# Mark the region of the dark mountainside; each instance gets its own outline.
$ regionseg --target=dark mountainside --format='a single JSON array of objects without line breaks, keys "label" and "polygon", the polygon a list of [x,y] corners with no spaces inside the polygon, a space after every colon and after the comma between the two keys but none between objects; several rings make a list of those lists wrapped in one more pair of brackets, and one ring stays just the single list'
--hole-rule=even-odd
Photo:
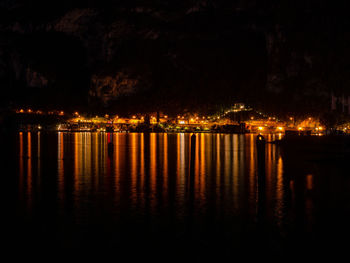
[{"label": "dark mountainside", "polygon": [[347,1],[306,0],[268,1],[249,0],[223,1],[129,1],[48,1],[0,0],[0,69],[1,107],[24,105],[73,109],[106,109],[130,111],[149,111],[165,109],[169,112],[181,110],[209,110],[241,101],[261,109],[277,113],[319,112],[329,110],[331,90],[337,95],[348,94],[350,77],[350,36]]}]

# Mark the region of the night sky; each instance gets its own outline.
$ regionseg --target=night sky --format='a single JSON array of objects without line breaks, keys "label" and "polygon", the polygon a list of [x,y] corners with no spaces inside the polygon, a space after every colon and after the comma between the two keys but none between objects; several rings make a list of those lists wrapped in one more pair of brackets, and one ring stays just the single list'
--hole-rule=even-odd
[{"label": "night sky", "polygon": [[0,71],[1,103],[3,107],[27,105],[41,107],[107,109],[134,111],[157,110],[177,111],[186,109],[194,111],[213,110],[238,102],[243,102],[258,108],[277,113],[328,111],[331,93],[347,96],[349,92],[350,50],[349,20],[347,16],[347,1],[312,0],[308,1],[259,1],[255,0],[237,1],[86,1],[48,1],[0,0]]}]

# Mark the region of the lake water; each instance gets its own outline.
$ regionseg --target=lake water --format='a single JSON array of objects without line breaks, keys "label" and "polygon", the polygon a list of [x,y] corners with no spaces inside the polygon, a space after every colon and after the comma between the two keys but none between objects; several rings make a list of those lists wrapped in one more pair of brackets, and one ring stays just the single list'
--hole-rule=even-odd
[{"label": "lake water", "polygon": [[[8,246],[47,249],[78,249],[105,250],[133,257],[154,258],[167,256],[199,260],[206,259],[232,259],[238,255],[246,255],[247,258],[265,256],[269,257],[304,254],[313,255],[337,255],[346,250],[346,244],[340,240],[348,238],[350,213],[350,176],[343,171],[346,164],[332,161],[302,160],[295,155],[289,156],[279,145],[266,144],[264,165],[257,161],[256,135],[218,134],[197,134],[195,152],[191,155],[191,134],[135,133],[38,133],[23,132],[1,137],[5,176],[12,179],[7,189],[13,194],[7,201],[14,210],[7,226],[12,229],[7,242]],[[267,142],[279,139],[282,135],[266,135]]]}]

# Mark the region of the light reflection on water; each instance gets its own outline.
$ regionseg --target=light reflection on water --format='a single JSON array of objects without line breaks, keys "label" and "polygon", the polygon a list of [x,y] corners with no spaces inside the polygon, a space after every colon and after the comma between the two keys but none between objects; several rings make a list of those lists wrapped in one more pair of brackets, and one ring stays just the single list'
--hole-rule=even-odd
[{"label": "light reflection on water", "polygon": [[[258,189],[258,176],[263,173],[258,167],[257,160],[256,135],[218,134],[197,134],[194,156],[191,157],[191,135],[180,133],[176,134],[156,133],[147,134],[139,133],[33,133],[20,132],[17,137],[18,159],[18,206],[21,214],[34,219],[49,211],[58,225],[71,224],[79,228],[102,224],[109,229],[124,228],[131,232],[129,228],[138,226],[153,231],[176,232],[185,235],[189,229],[199,235],[213,235],[219,233],[235,233],[247,231],[260,220],[277,228],[282,233],[293,230],[289,225],[294,221],[308,231],[314,230],[315,212],[314,190],[318,183],[314,174],[307,169],[293,170],[294,163],[285,159],[280,147],[274,144],[266,144],[264,175],[264,189]],[[281,135],[266,135],[267,142],[278,139]],[[193,164],[193,174],[191,174],[191,158],[195,158]],[[297,172],[302,176],[293,176]]]},{"label": "light reflection on water", "polygon": [[[150,214],[157,213],[157,209],[169,206],[169,195],[173,195],[171,199],[180,212],[187,201],[190,165],[190,134],[158,134],[116,133],[112,134],[104,133],[64,133],[60,132],[56,134],[57,159],[57,190],[58,198],[63,204],[67,194],[71,194],[77,207],[81,206],[91,196],[97,195],[104,191],[112,191],[116,202],[122,202],[127,200],[128,205],[137,212],[141,212],[147,209],[145,201],[149,201]],[[194,195],[195,209],[206,211],[208,203],[214,201],[220,213],[226,210],[233,213],[247,211],[254,215],[256,203],[256,179],[257,173],[256,160],[255,135],[217,134],[198,134],[196,140],[196,146],[194,168]],[[283,180],[283,160],[278,148],[273,144],[266,144],[266,199],[269,204],[274,206],[273,213],[277,221],[283,220],[283,215],[286,180]],[[38,162],[32,163],[33,140],[31,133],[21,133],[19,135],[19,188],[26,187],[26,191],[19,192],[27,195],[28,206],[32,200],[33,172],[37,172],[34,178],[39,179],[40,168],[40,133],[37,134],[35,143]],[[73,181],[73,188],[71,193],[66,189],[66,183]],[[306,180],[309,189],[312,184],[312,175],[308,175]],[[113,143],[113,149],[109,154],[107,147],[109,142]],[[276,135],[268,135],[267,140],[274,140]]]}]

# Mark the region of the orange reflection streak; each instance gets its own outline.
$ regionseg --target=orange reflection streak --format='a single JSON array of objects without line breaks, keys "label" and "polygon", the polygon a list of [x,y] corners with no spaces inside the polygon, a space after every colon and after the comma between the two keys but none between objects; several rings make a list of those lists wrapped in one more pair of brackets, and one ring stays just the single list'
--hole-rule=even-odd
[{"label": "orange reflection streak", "polygon": [[306,177],[306,182],[307,190],[312,190],[313,188],[313,176],[312,174],[308,174]]},{"label": "orange reflection streak", "polygon": [[140,172],[138,184],[139,185],[139,189],[142,189],[140,195],[140,199],[139,203],[141,207],[144,207],[144,203],[145,199],[144,190],[145,170],[145,162],[144,157],[145,159],[144,152],[144,133],[141,133],[140,138]]},{"label": "orange reflection streak", "polygon": [[[105,179],[104,181],[107,187],[108,186],[110,185],[111,173],[111,171],[112,159],[114,157],[109,155],[108,145],[107,147],[107,154],[108,152],[107,156],[108,156],[106,163],[107,169],[106,167],[107,173],[106,181]],[[108,143],[110,142],[113,143],[113,137],[112,133],[107,133]]]},{"label": "orange reflection streak", "polygon": [[114,134],[115,149],[114,147],[115,153],[115,158],[116,162],[115,167],[115,188],[117,196],[120,196],[120,135],[119,133]]},{"label": "orange reflection streak", "polygon": [[108,159],[106,161],[106,158],[108,158],[107,139],[107,133],[100,133],[99,136],[99,162],[103,164],[101,168],[104,170],[99,173],[105,174],[107,173],[107,169],[108,165],[107,166]]},{"label": "orange reflection streak", "polygon": [[59,199],[63,200],[64,196],[64,165],[63,161],[64,155],[64,145],[63,134],[62,132],[58,132],[58,171],[58,175]]},{"label": "orange reflection streak", "polygon": [[32,198],[32,159],[31,139],[31,132],[28,132],[27,135],[27,144],[28,148],[27,153],[27,192],[28,204],[29,208],[31,206]]},{"label": "orange reflection streak", "polygon": [[[79,173],[79,181],[80,185],[84,184],[85,177],[86,171],[85,161],[86,145],[86,134],[84,131],[83,133],[79,133],[78,139],[79,137],[79,148],[78,146],[79,156],[78,161],[80,175]],[[80,186],[81,190],[84,190],[84,188]]]},{"label": "orange reflection streak", "polygon": [[250,156],[249,175],[249,195],[251,212],[253,213],[255,210],[254,206],[255,202],[255,149],[254,145],[255,143],[253,134],[250,134]]},{"label": "orange reflection streak", "polygon": [[131,150],[130,153],[131,165],[130,169],[131,177],[131,201],[133,206],[135,206],[137,197],[137,189],[136,185],[137,179],[137,151],[138,145],[137,138],[137,134],[133,133],[131,133],[129,138],[130,142],[130,146]]},{"label": "orange reflection streak", "polygon": [[218,133],[216,136],[216,187],[217,201],[220,202],[221,196],[220,189],[221,191],[221,171],[220,173],[221,168],[220,153],[220,136]]},{"label": "orange reflection streak", "polygon": [[[102,147],[103,151],[102,153],[103,163],[106,164],[109,158],[108,157],[108,148],[107,144],[108,140],[108,133],[102,133],[103,138],[103,142]],[[111,167],[107,165],[103,165],[103,174],[107,174],[107,167],[109,168]],[[108,183],[108,180],[104,181],[107,183]]]},{"label": "orange reflection streak", "polygon": [[239,189],[239,161],[238,157],[239,153],[239,147],[238,143],[239,143],[237,134],[234,134],[233,137],[233,188],[234,204],[234,208],[237,209],[239,205],[238,199],[239,195],[238,191]]},{"label": "orange reflection streak", "polygon": [[[111,160],[108,156],[108,138],[110,133],[101,133],[104,134],[104,146],[103,144],[104,152],[104,163],[106,164],[109,158]],[[105,165],[104,168],[104,174],[109,174],[110,176],[110,173],[107,173],[107,167],[112,168],[109,166]],[[108,180],[105,182],[109,182]]]},{"label": "orange reflection streak", "polygon": [[[199,144],[200,140],[200,134],[197,134],[196,137],[196,141],[195,158],[195,183],[196,189],[198,189],[200,184],[200,177],[201,173],[200,166],[201,161],[200,158],[200,154],[202,145]],[[195,191],[195,195],[197,199],[198,198],[197,193],[198,195],[198,191]]]},{"label": "orange reflection streak", "polygon": [[[312,231],[313,224],[311,223],[314,221],[313,218],[314,214],[313,207],[313,201],[312,196],[308,194],[307,196],[306,194],[305,207],[305,212],[307,219],[306,223],[306,227],[308,231]],[[308,174],[306,177],[306,188],[309,192],[310,191],[313,189],[313,176],[312,174]]]},{"label": "orange reflection streak", "polygon": [[96,133],[93,133],[92,140],[92,145],[94,145],[93,150],[94,162],[93,161],[94,167],[94,173],[95,181],[94,179],[95,185],[95,189],[97,190],[99,187],[100,180],[99,173],[100,175],[99,170],[100,166],[99,165],[99,145],[98,141],[99,137],[99,135],[96,131]]},{"label": "orange reflection streak", "polygon": [[200,182],[199,188],[199,192],[201,199],[202,200],[205,196],[205,182],[206,178],[205,177],[206,173],[205,166],[206,162],[205,161],[205,134],[202,133],[201,135],[201,139],[200,156],[200,177],[199,184]]},{"label": "orange reflection streak", "polygon": [[156,203],[156,183],[157,177],[156,179],[157,173],[157,142],[156,133],[151,133],[150,136],[150,174],[151,178],[150,182],[151,194],[151,208],[154,209],[155,209]]},{"label": "orange reflection streak", "polygon": [[[19,134],[19,166],[19,184],[20,190],[24,189],[23,188],[23,176],[24,178],[23,169],[23,157],[24,159],[23,152],[23,134],[21,131]],[[20,192],[21,193],[22,191],[21,190]]]},{"label": "orange reflection streak", "polygon": [[155,133],[151,133],[150,136],[150,178],[151,176],[150,185],[150,191],[151,203],[150,201],[151,210],[155,210],[157,203],[157,197],[156,199],[157,191],[157,134]]},{"label": "orange reflection streak", "polygon": [[283,216],[283,198],[284,194],[283,175],[283,164],[282,157],[280,156],[277,162],[277,174],[276,193],[276,209],[275,209],[277,220],[278,225],[280,225],[282,224]]},{"label": "orange reflection streak", "polygon": [[[85,185],[86,176],[88,172],[87,169],[86,159],[87,149],[87,133],[85,132],[83,133],[81,133],[79,147],[80,156],[79,160],[79,164],[81,171],[79,178],[81,183],[82,183]],[[82,190],[85,190],[83,187]]]},{"label": "orange reflection streak", "polygon": [[186,134],[182,133],[180,135],[180,176],[178,181],[179,185],[178,190],[179,188],[179,201],[182,205],[185,200],[184,201],[185,187],[185,147],[185,135]]},{"label": "orange reflection streak", "polygon": [[168,134],[166,133],[164,133],[163,142],[163,194],[165,202],[166,202],[166,200],[168,192],[167,193],[168,187]]},{"label": "orange reflection streak", "polygon": [[176,142],[177,148],[177,177],[179,177],[180,173],[180,133],[178,133],[177,136],[177,144]]},{"label": "orange reflection streak", "polygon": [[224,194],[227,195],[229,194],[230,183],[229,183],[231,179],[231,170],[232,166],[231,157],[231,148],[232,150],[230,143],[230,135],[224,135],[224,157],[225,155],[224,164],[224,178],[223,176],[224,182],[225,190]]},{"label": "orange reflection streak", "polygon": [[[271,144],[266,144],[267,152],[265,155],[266,161],[266,174],[265,172],[266,178],[266,192],[265,190],[266,196],[266,201],[268,202],[272,200],[272,177],[274,173],[272,164],[274,160],[272,158],[272,153]],[[271,136],[269,133],[267,140],[267,141],[271,141]]]},{"label": "orange reflection streak", "polygon": [[180,133],[177,133],[177,140],[176,144],[177,148],[176,154],[177,154],[176,173],[177,178],[176,182],[175,191],[177,195],[179,191],[179,179],[181,175],[180,174],[180,168],[181,164],[180,155],[181,155],[180,148]]},{"label": "orange reflection streak", "polygon": [[239,141],[239,150],[238,148],[239,154],[239,183],[238,188],[239,194],[241,197],[245,188],[245,181],[246,183],[245,176],[245,157],[244,159],[245,151],[245,136],[241,134],[242,135],[238,135]]},{"label": "orange reflection streak", "polygon": [[80,172],[79,178],[80,184],[83,184],[81,188],[82,191],[86,190],[85,185],[86,187],[86,177],[88,172],[87,169],[87,155],[86,157],[87,151],[87,134],[85,131],[84,133],[80,133],[79,152],[80,152],[79,157],[79,165],[81,173]]},{"label": "orange reflection streak", "polygon": [[182,133],[178,133],[177,136],[177,171],[176,190],[175,188],[176,193],[179,198],[178,199],[180,207],[181,207],[184,201],[184,193],[185,187],[184,183],[185,171],[185,161],[184,157],[185,153],[185,149],[184,145],[185,143],[184,134]]},{"label": "orange reflection streak", "polygon": [[[213,139],[212,135],[208,134],[206,136],[206,143],[207,147],[205,159],[205,165],[207,173],[206,178],[206,187],[210,185],[210,186],[212,185],[212,181],[210,179],[210,183],[208,180],[208,176],[209,172],[211,175],[212,171],[213,163],[212,164],[213,158],[213,153],[212,155],[213,147]],[[206,189],[207,191],[207,188]]]},{"label": "orange reflection streak", "polygon": [[83,144],[84,146],[84,150],[85,150],[83,154],[84,160],[84,165],[83,163],[84,168],[84,172],[83,176],[85,183],[85,190],[90,190],[90,189],[92,186],[92,178],[91,174],[92,170],[92,164],[91,159],[92,161],[91,148],[91,133],[84,133],[84,140]]},{"label": "orange reflection streak", "polygon": [[79,188],[79,151],[79,135],[78,133],[74,133],[74,190],[76,194],[78,194]]},{"label": "orange reflection streak", "polygon": [[38,184],[40,184],[41,180],[41,151],[41,137],[40,130],[37,135],[38,144],[37,145],[37,163],[38,179]]}]

